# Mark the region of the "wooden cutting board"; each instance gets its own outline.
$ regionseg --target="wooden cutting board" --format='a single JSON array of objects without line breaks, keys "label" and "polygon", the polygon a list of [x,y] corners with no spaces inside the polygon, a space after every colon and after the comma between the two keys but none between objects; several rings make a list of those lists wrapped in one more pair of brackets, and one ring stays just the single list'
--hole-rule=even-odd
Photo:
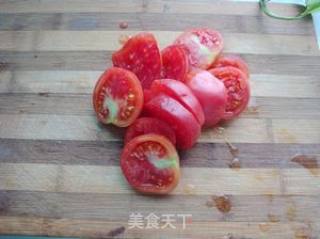
[{"label": "wooden cutting board", "polygon": [[[317,48],[311,19],[296,21],[281,21],[272,19],[260,13],[258,5],[254,3],[223,1],[153,0],[134,1],[100,0],[41,0],[9,1],[1,0],[0,8],[0,234],[16,234],[107,238],[255,238],[277,239],[292,238],[320,238],[320,170],[318,166],[320,151],[320,52]],[[204,131],[197,145],[191,150],[181,153],[182,177],[178,187],[169,197],[148,197],[137,194],[128,186],[119,170],[119,156],[121,149],[123,132],[111,127],[105,127],[97,123],[91,105],[91,93],[96,79],[106,67],[111,66],[111,53],[119,47],[119,37],[142,31],[151,31],[156,35],[162,47],[170,43],[184,29],[206,26],[221,31],[225,40],[226,52],[240,54],[249,64],[252,75],[251,79],[252,97],[249,108],[237,119],[218,128]],[[236,156],[240,160],[241,168],[229,168],[233,157],[226,140],[239,150]],[[151,214],[159,221],[159,228],[147,228]],[[278,4],[278,8],[295,15],[297,9]],[[172,218],[174,228],[165,225],[166,217]],[[119,29],[119,22],[128,22],[128,29]],[[142,216],[139,228],[131,222]],[[181,214],[187,217],[184,229]]]}]

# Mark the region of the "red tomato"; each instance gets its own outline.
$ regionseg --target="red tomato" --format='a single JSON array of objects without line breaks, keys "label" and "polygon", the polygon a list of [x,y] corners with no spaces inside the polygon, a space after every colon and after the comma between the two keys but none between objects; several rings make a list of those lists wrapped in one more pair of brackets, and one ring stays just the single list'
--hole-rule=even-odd
[{"label": "red tomato", "polygon": [[223,56],[219,56],[212,66],[212,68],[216,68],[228,66],[232,66],[237,68],[243,72],[246,76],[248,79],[249,77],[249,69],[247,64],[241,57],[234,55],[221,55]]},{"label": "red tomato", "polygon": [[144,89],[143,92],[144,99],[144,103],[148,102],[152,97],[152,93],[150,89]]},{"label": "red tomato", "polygon": [[162,93],[171,97],[178,101],[184,107],[191,112],[201,126],[203,125],[205,119],[203,111],[201,106],[198,100],[194,95],[190,89],[183,83],[179,81],[171,79],[163,79],[161,80],[157,80],[152,83],[151,88],[153,95],[158,95],[156,94]]},{"label": "red tomato", "polygon": [[185,81],[187,74],[189,71],[189,67],[188,56],[186,51],[184,47],[180,45],[172,45],[167,47],[161,52],[162,60],[162,78],[168,78],[183,81]]},{"label": "red tomato", "polygon": [[153,98],[148,102],[144,106],[144,111],[146,115],[154,117],[159,119],[169,124],[175,132],[177,144],[177,147],[181,149],[187,149],[192,147],[196,141],[200,134],[201,127],[193,115],[176,100],[168,96],[163,94],[159,94]]},{"label": "red tomato", "polygon": [[198,99],[202,107],[204,113],[205,119],[205,126],[208,127],[213,126],[219,122],[224,116],[226,105],[227,96],[226,89],[223,83],[207,71],[198,71],[190,77],[187,83],[193,93]]},{"label": "red tomato", "polygon": [[112,55],[112,59],[114,66],[115,66],[127,69],[135,73],[141,82],[143,88],[149,88],[153,80],[160,78],[161,66],[161,61],[160,52],[156,40],[152,34],[148,33],[141,33],[132,37],[125,43],[123,47]]},{"label": "red tomato", "polygon": [[175,188],[180,178],[179,157],[174,146],[172,144],[168,139],[160,135],[154,134],[144,134],[136,137],[126,144],[121,155],[121,163],[120,161],[121,168],[129,184],[135,189],[143,193],[160,194],[167,194]]},{"label": "red tomato", "polygon": [[249,82],[247,78],[244,73],[237,68],[229,66],[227,67],[223,67],[211,69],[210,72],[216,77],[223,82],[227,90],[227,103],[226,110],[224,118],[225,120],[229,120],[239,115],[246,107],[249,101],[250,93],[250,89]]},{"label": "red tomato", "polygon": [[137,136],[145,134],[152,133],[158,134],[164,136],[171,141],[174,146],[176,143],[176,139],[175,134],[172,128],[166,123],[156,118],[148,117],[143,117],[138,119],[127,129],[124,141],[125,145],[126,144],[130,141]]},{"label": "red tomato", "polygon": [[120,127],[125,127],[131,124],[139,115],[142,109],[143,103],[142,87],[137,77],[131,72],[120,68],[114,67],[105,71],[101,76],[96,84],[93,95],[93,105],[98,118],[102,123],[109,124],[113,124]]},{"label": "red tomato", "polygon": [[207,69],[211,66],[219,54],[221,53],[224,46],[223,40],[221,34],[217,31],[206,28],[201,28],[197,29],[192,29],[183,33],[176,39],[175,44],[179,44],[184,45],[189,55],[189,61],[190,65],[196,68]]}]

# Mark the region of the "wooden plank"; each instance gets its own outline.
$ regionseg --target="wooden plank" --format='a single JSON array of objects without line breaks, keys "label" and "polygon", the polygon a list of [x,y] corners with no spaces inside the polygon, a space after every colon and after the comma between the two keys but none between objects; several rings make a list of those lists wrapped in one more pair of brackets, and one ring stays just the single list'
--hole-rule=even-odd
[{"label": "wooden plank", "polygon": [[251,238],[256,239],[261,238],[288,239],[297,236],[301,236],[295,238],[312,238],[319,233],[319,223],[271,223],[257,222],[253,223],[241,222],[193,222],[187,225],[186,229],[182,229],[181,223],[177,229],[128,229],[128,221],[79,220],[61,219],[36,218],[32,217],[8,217],[4,216],[0,218],[0,232],[8,234],[17,234],[59,236],[87,237],[98,238],[110,238],[110,234],[115,231],[120,231],[115,236],[127,238],[163,238],[164,235],[176,238],[185,238],[192,235],[202,239],[210,237],[215,238],[223,238],[228,236],[228,234],[236,238]]},{"label": "wooden plank", "polygon": [[[65,165],[10,163],[0,163],[0,190],[20,190],[53,192],[98,193],[123,194],[130,194],[134,193],[125,180],[119,167],[109,166],[110,167],[82,165]],[[193,193],[198,195],[219,194],[229,194],[238,195],[243,194],[248,195],[271,194],[281,194],[280,173],[278,169],[259,169],[261,168],[234,170],[225,168],[181,168],[183,176],[173,194],[189,194],[188,185],[194,185]],[[311,195],[317,194],[317,191],[306,191]],[[304,169],[296,169],[302,171]],[[212,179],[214,174],[214,181]],[[303,183],[308,184],[308,182]]]},{"label": "wooden plank", "polygon": [[[103,71],[108,66],[112,66],[111,57],[112,51],[65,51],[53,52],[43,51],[39,52],[35,51],[27,52],[0,51],[0,59],[2,71],[7,70],[48,71],[59,70],[63,70],[98,71]],[[282,55],[265,55],[261,54],[257,55],[253,54],[241,54],[248,64],[252,74],[291,75],[314,76],[320,74],[320,62],[318,57],[310,56],[298,56],[292,55],[288,56]]]},{"label": "wooden plank", "polygon": [[[270,221],[270,215],[274,215],[274,221],[281,222],[302,222],[309,221],[314,222],[318,220],[318,216],[320,212],[319,201],[319,195],[315,196],[300,196],[256,195],[252,196],[248,195],[228,195],[231,206],[230,212],[226,214],[221,213],[216,207],[213,201],[213,195],[175,195],[174,197],[152,198],[137,194],[128,195],[124,194],[64,193],[32,192],[24,191],[0,191],[1,205],[0,216],[6,216],[15,217],[24,216],[44,218],[59,218],[89,220],[107,220],[111,218],[115,221],[127,221],[131,213],[137,211],[144,215],[154,212],[158,215],[166,214],[170,212],[176,214],[187,214],[192,215],[192,222],[199,222],[207,221],[214,222],[266,222]],[[252,210],[253,207],[260,210]]]},{"label": "wooden plank", "polygon": [[[0,161],[11,163],[36,163],[63,164],[74,165],[72,164],[91,165],[114,166],[119,166],[119,156],[121,152],[123,144],[122,142],[109,141],[86,141],[54,140],[29,140],[7,139],[0,139]],[[241,168],[301,168],[301,165],[290,161],[295,155],[305,155],[306,157],[313,158],[320,160],[320,144],[273,144],[236,143],[232,144],[238,149],[238,157],[241,163]],[[180,153],[181,163],[182,167],[228,168],[233,157],[227,144],[223,143],[198,143],[196,146],[189,150]]]},{"label": "wooden plank", "polygon": [[[0,13],[62,13],[66,12],[73,13],[91,12],[114,13],[164,13],[189,13],[212,14],[221,14],[222,11],[224,15],[236,15],[259,16],[261,15],[258,3],[248,2],[224,1],[199,1],[195,2],[186,0],[172,1],[158,0],[148,1],[138,0],[134,1],[126,0],[120,2],[116,0],[111,0],[105,1],[95,0],[91,1],[87,0],[78,0],[76,4],[71,0],[43,1],[40,2],[36,0],[26,0],[22,2],[17,0],[13,0],[9,1],[4,1],[0,2]],[[278,10],[293,16],[299,14],[299,9],[293,5],[284,6],[283,4],[274,4]]]},{"label": "wooden plank", "polygon": [[182,13],[178,14],[148,13],[140,13],[137,17],[136,13],[93,13],[84,12],[80,13],[24,13],[14,14],[0,13],[0,31],[15,30],[23,31],[62,30],[84,30],[88,31],[99,30],[119,30],[119,22],[127,22],[130,30],[147,31],[157,30],[166,31],[184,31],[185,29],[203,26],[209,27],[225,33],[252,33],[277,34],[314,35],[314,33],[312,21],[307,20],[297,21],[279,21],[272,18],[257,16],[248,16],[224,15],[224,11],[219,14],[186,14]]},{"label": "wooden plank", "polygon": [[[138,33],[135,31],[43,31],[39,32],[35,31],[0,31],[0,38],[3,39],[0,43],[0,51],[30,51],[34,50],[41,51],[95,51],[100,50],[111,51],[119,48],[119,36],[125,34],[132,35]],[[242,33],[223,33],[226,47],[225,52],[260,54],[295,55],[316,56],[320,55],[314,36],[288,35],[248,34]],[[170,44],[181,32],[171,31],[152,31],[158,40],[161,48]]]},{"label": "wooden plank", "polygon": [[[15,72],[2,71],[0,74],[0,92],[5,93],[37,93],[41,92],[52,93],[69,93],[92,94],[95,83],[102,73],[102,71],[13,71]],[[279,97],[302,98],[320,98],[320,81],[314,76],[270,75],[255,75],[251,75],[250,83],[252,90],[252,96],[261,97]]]}]

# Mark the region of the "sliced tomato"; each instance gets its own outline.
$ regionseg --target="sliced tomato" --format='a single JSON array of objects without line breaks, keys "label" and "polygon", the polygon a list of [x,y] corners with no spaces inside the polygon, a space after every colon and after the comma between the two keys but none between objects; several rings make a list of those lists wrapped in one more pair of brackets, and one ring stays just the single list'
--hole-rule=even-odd
[{"label": "sliced tomato", "polygon": [[245,109],[248,104],[250,96],[250,89],[249,82],[247,78],[244,73],[237,68],[229,66],[223,67],[211,69],[210,72],[217,78],[223,82],[226,88],[227,92],[227,100],[226,111],[224,117],[225,120],[230,120],[237,116]]},{"label": "sliced tomato", "polygon": [[204,113],[205,119],[205,126],[208,127],[216,125],[224,116],[226,108],[227,94],[226,89],[223,83],[207,71],[202,70],[195,72],[191,75],[186,84],[188,85],[201,104]]},{"label": "sliced tomato", "polygon": [[161,54],[162,58],[162,78],[166,78],[173,79],[181,81],[185,81],[187,74],[189,71],[189,66],[188,57],[187,53],[185,49],[186,48],[181,45],[171,45],[162,50]]},{"label": "sliced tomato", "polygon": [[171,141],[174,146],[176,143],[176,139],[175,134],[173,130],[168,124],[163,121],[156,118],[150,117],[141,117],[143,118],[139,118],[127,129],[124,141],[125,145],[126,144],[134,138],[140,135],[151,133],[153,133],[161,135],[165,137]]},{"label": "sliced tomato", "polygon": [[169,124],[175,132],[177,144],[177,147],[181,149],[187,149],[192,147],[195,143],[197,139],[200,135],[201,127],[200,125],[190,111],[189,111],[184,107],[176,100],[164,94],[159,94],[153,98],[148,102],[144,106],[144,111],[146,115],[157,118]]},{"label": "sliced tomato", "polygon": [[203,111],[201,106],[198,100],[194,95],[192,92],[185,84],[180,81],[171,79],[163,79],[161,80],[156,80],[152,83],[151,88],[153,95],[158,95],[156,94],[162,93],[171,97],[178,101],[181,105],[191,112],[201,126],[203,125],[205,119]]},{"label": "sliced tomato", "polygon": [[189,61],[190,65],[196,68],[207,69],[212,65],[215,60],[222,51],[224,46],[223,38],[219,32],[211,29],[205,28],[200,28],[196,29],[192,29],[187,31],[183,33],[175,40],[175,44],[179,44],[183,45],[186,49],[189,56]]},{"label": "sliced tomato", "polygon": [[126,144],[121,155],[121,161],[120,163],[122,171],[129,184],[135,189],[143,193],[160,194],[167,194],[175,188],[179,180],[180,176],[179,157],[175,148],[171,142],[166,137],[155,134],[144,134],[136,137]]},{"label": "sliced tomato", "polygon": [[143,88],[149,88],[153,80],[160,78],[161,66],[161,58],[159,49],[155,37],[150,33],[140,33],[135,36],[131,37],[124,45],[123,47],[112,55],[112,59],[114,66],[121,67],[129,70],[136,74],[141,82]]},{"label": "sliced tomato", "polygon": [[143,96],[141,84],[137,77],[131,72],[121,68],[114,67],[105,71],[101,76],[96,84],[93,95],[93,101],[94,109],[97,115],[97,117],[102,123],[109,124],[113,124],[120,127],[125,127],[131,124],[139,115],[142,109],[143,103]]},{"label": "sliced tomato", "polygon": [[228,66],[232,66],[237,68],[243,72],[246,76],[248,79],[249,77],[249,68],[247,64],[240,56],[232,55],[222,55],[218,57],[211,67],[214,68],[224,67]]}]

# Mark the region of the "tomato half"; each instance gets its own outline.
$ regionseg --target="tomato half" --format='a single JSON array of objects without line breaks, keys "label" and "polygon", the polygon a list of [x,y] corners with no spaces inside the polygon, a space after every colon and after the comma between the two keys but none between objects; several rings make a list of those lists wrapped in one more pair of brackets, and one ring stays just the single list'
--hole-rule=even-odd
[{"label": "tomato half", "polygon": [[187,149],[192,147],[195,143],[197,139],[200,135],[201,127],[200,125],[190,111],[189,111],[184,107],[176,100],[168,96],[163,94],[159,94],[153,98],[148,102],[144,106],[144,113],[149,116],[157,118],[169,124],[175,132],[177,144],[177,147],[181,149]]},{"label": "tomato half", "polygon": [[207,71],[198,71],[193,74],[188,80],[186,84],[187,84],[193,93],[199,101],[202,107],[204,113],[205,119],[205,126],[208,127],[216,125],[224,116],[226,107],[227,95],[226,89],[223,83]]},{"label": "tomato half", "polygon": [[160,78],[161,66],[161,60],[160,51],[157,44],[156,40],[151,33],[139,33],[128,40],[123,46],[123,47],[112,55],[112,59],[114,66],[124,68],[131,71],[136,74],[136,75],[141,82],[143,88],[149,88],[153,80]]},{"label": "tomato half", "polygon": [[161,73],[162,78],[166,78],[178,80],[183,81],[185,81],[187,74],[189,71],[189,64],[188,57],[187,53],[185,49],[186,48],[181,45],[172,45],[167,47],[161,51],[162,61],[162,75]]},{"label": "tomato half", "polygon": [[131,124],[139,115],[142,109],[143,103],[143,96],[141,84],[137,77],[131,72],[121,68],[114,67],[105,71],[98,80],[95,87],[93,95],[93,101],[94,109],[97,115],[97,117],[102,123],[109,124],[113,124],[120,127],[125,127]]},{"label": "tomato half", "polygon": [[151,133],[153,133],[161,135],[165,137],[171,141],[174,146],[176,143],[176,139],[175,134],[173,130],[168,124],[163,121],[156,118],[150,117],[141,117],[143,118],[139,118],[127,129],[124,141],[125,145],[126,144],[134,138],[140,135]]},{"label": "tomato half", "polygon": [[179,157],[175,148],[169,140],[163,136],[155,134],[147,134],[138,136],[133,139],[127,144],[125,146],[121,155],[121,160],[120,164],[124,175],[130,185],[135,189],[143,193],[160,194],[167,194],[175,188],[179,180],[180,176]]},{"label": "tomato half", "polygon": [[170,79],[164,79],[160,80],[156,80],[152,83],[151,88],[153,95],[158,95],[156,94],[162,93],[171,97],[178,101],[183,106],[193,114],[193,115],[201,126],[203,125],[205,119],[203,111],[201,106],[198,100],[194,95],[190,89],[183,83],[181,81]]},{"label": "tomato half", "polygon": [[175,40],[175,44],[179,44],[184,45],[186,49],[189,56],[189,62],[191,66],[198,68],[204,69],[208,69],[213,63],[219,54],[222,52],[224,45],[223,39],[220,33],[214,30],[206,28],[200,28],[198,29],[192,29],[187,31],[183,33]]},{"label": "tomato half", "polygon": [[218,57],[211,67],[214,68],[224,67],[228,66],[232,66],[237,68],[243,72],[246,76],[248,79],[249,77],[249,68],[247,64],[240,56],[232,55],[223,55]]},{"label": "tomato half", "polygon": [[227,92],[227,100],[226,111],[224,117],[225,120],[230,120],[237,116],[245,109],[248,104],[250,96],[250,89],[249,82],[247,78],[244,73],[237,68],[229,66],[227,67],[223,67],[211,69],[210,72],[217,78],[223,82],[226,88]]}]

